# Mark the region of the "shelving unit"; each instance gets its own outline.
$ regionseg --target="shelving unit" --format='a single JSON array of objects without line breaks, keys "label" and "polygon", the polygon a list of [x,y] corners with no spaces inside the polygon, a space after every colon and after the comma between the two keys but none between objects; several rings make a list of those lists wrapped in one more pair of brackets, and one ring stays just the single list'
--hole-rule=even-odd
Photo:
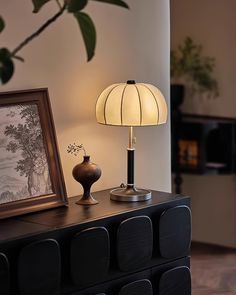
[{"label": "shelving unit", "polygon": [[178,138],[176,139],[175,128],[172,129],[172,139],[177,140],[179,149],[178,153],[178,157],[173,154],[177,151],[172,150],[172,171],[176,172],[177,164],[181,173],[204,174],[232,174],[236,173],[236,119],[228,118],[205,116],[190,114],[182,114],[181,124],[179,130]]}]

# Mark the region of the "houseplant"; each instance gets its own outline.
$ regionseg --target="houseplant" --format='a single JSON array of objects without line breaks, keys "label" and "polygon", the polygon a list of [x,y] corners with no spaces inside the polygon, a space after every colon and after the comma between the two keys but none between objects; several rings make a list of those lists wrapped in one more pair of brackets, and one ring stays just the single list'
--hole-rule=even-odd
[{"label": "houseplant", "polygon": [[201,96],[214,97],[218,96],[218,84],[217,80],[213,77],[213,73],[215,68],[215,59],[211,57],[205,56],[202,53],[202,46],[195,43],[190,37],[186,37],[182,45],[178,46],[177,50],[171,50],[171,80],[172,84],[171,89],[171,99],[173,100],[172,104],[175,106],[179,104],[183,101],[184,91],[187,87],[191,96]]},{"label": "houseplant", "polygon": [[[78,24],[81,31],[87,54],[88,62],[93,58],[95,52],[96,42],[96,31],[95,26],[90,16],[86,13],[82,11],[87,5],[89,1],[94,1],[117,5],[118,6],[126,8],[129,8],[125,2],[121,0],[31,0],[33,5],[33,13],[37,13],[49,2],[54,2],[58,7],[58,12],[50,18],[40,27],[33,33],[25,39],[17,46],[12,51],[8,48],[4,47],[0,48],[0,83],[5,84],[11,79],[14,73],[15,63],[14,65],[15,60],[24,61],[24,60],[18,53],[28,44],[37,37],[47,28],[66,12],[70,14],[75,19]],[[5,26],[5,22],[2,16],[0,16],[0,33],[4,30]]]}]

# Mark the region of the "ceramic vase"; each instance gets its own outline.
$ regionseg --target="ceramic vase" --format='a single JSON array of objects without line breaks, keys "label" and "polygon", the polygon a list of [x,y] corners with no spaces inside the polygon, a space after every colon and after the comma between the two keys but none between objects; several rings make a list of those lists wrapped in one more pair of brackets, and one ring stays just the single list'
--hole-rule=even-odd
[{"label": "ceramic vase", "polygon": [[100,178],[101,174],[101,170],[97,164],[91,162],[90,160],[90,156],[85,155],[83,160],[84,161],[74,167],[72,172],[74,179],[82,185],[84,192],[82,198],[75,204],[86,205],[93,205],[98,204],[98,200],[97,202],[92,196],[90,191],[91,187],[93,184],[95,182]]}]

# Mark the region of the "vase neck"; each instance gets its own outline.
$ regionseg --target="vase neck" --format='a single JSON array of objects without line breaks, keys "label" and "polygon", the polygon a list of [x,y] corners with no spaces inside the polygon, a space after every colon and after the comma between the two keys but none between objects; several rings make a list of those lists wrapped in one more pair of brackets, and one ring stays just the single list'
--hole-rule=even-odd
[{"label": "vase neck", "polygon": [[89,155],[85,155],[84,158],[83,162],[89,162],[90,160],[90,156]]}]

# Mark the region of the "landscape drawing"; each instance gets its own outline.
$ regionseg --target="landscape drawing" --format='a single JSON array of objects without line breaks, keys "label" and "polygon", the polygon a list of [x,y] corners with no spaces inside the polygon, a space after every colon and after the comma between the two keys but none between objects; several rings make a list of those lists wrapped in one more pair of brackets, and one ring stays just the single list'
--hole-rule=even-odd
[{"label": "landscape drawing", "polygon": [[48,163],[43,140],[42,131],[37,104],[19,104],[8,106],[0,107],[0,204],[3,204],[17,201],[29,198],[33,198],[52,193],[51,183]]}]

